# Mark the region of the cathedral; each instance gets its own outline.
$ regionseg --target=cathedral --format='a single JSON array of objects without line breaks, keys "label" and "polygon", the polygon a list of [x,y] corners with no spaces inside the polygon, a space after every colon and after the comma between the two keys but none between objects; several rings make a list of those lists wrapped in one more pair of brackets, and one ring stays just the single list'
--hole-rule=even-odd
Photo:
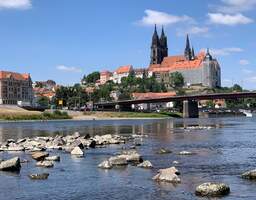
[{"label": "cathedral", "polygon": [[153,34],[151,48],[150,65],[148,70],[149,74],[154,74],[159,81],[163,81],[168,84],[170,75],[170,73],[176,72],[180,72],[184,77],[184,81],[187,86],[192,85],[200,85],[205,87],[212,88],[221,87],[221,72],[219,64],[217,60],[213,58],[208,48],[207,52],[203,51],[200,52],[196,55],[193,47],[191,46],[189,37],[187,34],[186,41],[185,49],[183,55],[172,56],[168,56],[168,44],[167,37],[165,34],[163,26],[160,38],[157,32],[157,28],[155,25],[155,29]]}]

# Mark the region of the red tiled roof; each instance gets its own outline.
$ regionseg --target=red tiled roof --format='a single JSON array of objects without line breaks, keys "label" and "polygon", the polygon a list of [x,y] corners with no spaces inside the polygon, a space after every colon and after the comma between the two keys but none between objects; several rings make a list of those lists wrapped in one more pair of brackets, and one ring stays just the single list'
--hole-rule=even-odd
[{"label": "red tiled roof", "polygon": [[101,76],[113,74],[111,72],[106,70],[107,71],[102,71],[100,74]]},{"label": "red tiled roof", "polygon": [[174,92],[158,93],[149,92],[147,93],[134,93],[132,94],[133,98],[137,100],[146,99],[159,98],[163,98],[172,96],[176,96],[176,93]]},{"label": "red tiled roof", "polygon": [[7,79],[11,77],[17,80],[28,80],[30,78],[30,74],[22,74],[14,72],[2,71],[0,71],[0,79]]},{"label": "red tiled roof", "polygon": [[115,71],[117,74],[128,73],[132,70],[132,65],[128,65],[126,66],[121,66]]},{"label": "red tiled roof", "polygon": [[151,65],[149,68],[150,71],[157,72],[169,72],[179,70],[184,70],[195,69],[201,67],[201,64],[205,56],[205,52],[200,52],[195,59],[190,61],[186,60],[184,56],[172,56],[164,58],[163,63],[162,61],[161,65]]}]

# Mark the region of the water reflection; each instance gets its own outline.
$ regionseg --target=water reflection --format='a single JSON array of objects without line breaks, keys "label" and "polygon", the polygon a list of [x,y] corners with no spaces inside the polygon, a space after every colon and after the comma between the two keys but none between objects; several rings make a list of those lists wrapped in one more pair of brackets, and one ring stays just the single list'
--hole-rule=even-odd
[{"label": "water reflection", "polygon": [[[196,199],[194,192],[196,186],[204,182],[213,181],[221,181],[229,184],[231,188],[231,194],[223,199],[227,200],[252,199],[256,196],[255,183],[240,179],[240,174],[245,171],[256,168],[256,119],[234,118],[194,119],[143,120],[83,121],[50,122],[0,123],[0,142],[5,141],[10,138],[17,138],[63,134],[70,134],[78,130],[81,134],[99,135],[104,134],[145,134],[149,136],[143,140],[142,146],[136,147],[144,158],[151,161],[154,166],[153,170],[146,170],[131,166],[114,170],[105,171],[97,168],[97,164],[121,150],[121,146],[112,145],[108,148],[90,149],[85,151],[85,157],[80,159],[74,158],[67,154],[59,152],[51,152],[51,154],[60,154],[61,162],[55,164],[54,169],[45,169],[35,168],[34,160],[23,165],[19,176],[0,173],[0,182],[6,184],[0,184],[0,199],[46,199],[50,197],[54,199],[102,199],[119,199],[123,200],[142,199],[161,199],[165,200]],[[180,162],[177,166],[181,174],[181,184],[174,186],[170,184],[158,184],[151,180],[159,169],[173,166],[172,161]],[[50,178],[45,182],[31,182],[26,175],[31,173],[50,172]],[[30,155],[25,153],[17,154],[7,154],[0,151],[0,158],[7,158],[17,155],[24,159],[31,159]],[[156,154],[156,150],[161,147],[169,149],[174,153],[162,155]],[[190,156],[179,156],[179,152],[184,150],[196,153]],[[124,144],[128,146],[134,144]]]},{"label": "water reflection", "polygon": [[119,121],[115,120],[111,121],[76,121],[54,122],[29,122],[7,123],[0,123],[0,142],[4,142],[8,139],[16,139],[25,137],[42,136],[50,136],[58,134],[64,135],[74,133],[72,132],[79,131],[83,135],[89,134],[93,135],[100,134],[98,135],[107,134],[149,134],[157,136],[161,136],[161,140],[172,140],[172,134],[179,132],[184,132],[184,130],[188,130],[189,127],[200,127],[211,126],[214,128],[219,128],[223,126],[223,122],[219,119],[213,119],[207,120],[203,119],[191,120],[186,120],[169,119],[167,120],[140,120],[142,121],[134,120],[123,120]]}]

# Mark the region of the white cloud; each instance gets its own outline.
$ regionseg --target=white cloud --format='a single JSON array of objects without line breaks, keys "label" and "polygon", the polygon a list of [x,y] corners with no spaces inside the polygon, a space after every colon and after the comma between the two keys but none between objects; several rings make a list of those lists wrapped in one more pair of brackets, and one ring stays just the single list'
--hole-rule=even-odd
[{"label": "white cloud", "polygon": [[246,74],[250,74],[255,73],[251,70],[247,69],[242,69],[242,72]]},{"label": "white cloud", "polygon": [[256,83],[256,76],[254,76],[246,78],[246,82],[252,83]]},{"label": "white cloud", "polygon": [[215,49],[211,49],[211,53],[216,56],[225,56],[230,55],[234,53],[244,52],[243,51],[243,49],[236,47],[230,47],[232,48],[227,48]]},{"label": "white cloud", "polygon": [[141,25],[150,26],[157,24],[158,25],[169,25],[174,24],[180,22],[188,22],[188,21],[192,22],[194,20],[190,17],[185,15],[181,16],[177,16],[173,15],[163,12],[147,9],[146,11],[145,9],[145,14],[146,14],[142,19],[137,22],[137,24]]},{"label": "white cloud", "polygon": [[32,5],[31,0],[0,0],[0,9],[28,9],[32,7]]},{"label": "white cloud", "polygon": [[183,36],[187,34],[194,35],[198,35],[198,34],[202,35],[203,34],[207,34],[209,32],[209,28],[207,27],[202,27],[195,26],[185,29],[178,29],[177,31],[177,35],[179,36]]},{"label": "white cloud", "polygon": [[81,73],[82,71],[82,69],[77,67],[72,67],[71,65],[71,67],[63,65],[60,65],[56,67],[57,69],[61,71],[68,72]]},{"label": "white cloud", "polygon": [[222,4],[223,5],[217,6],[216,5],[216,9],[218,12],[227,13],[235,13],[247,11],[252,10],[256,7],[256,0],[221,0]]},{"label": "white cloud", "polygon": [[237,14],[232,15],[228,14],[216,13],[208,13],[208,16],[210,23],[216,24],[227,25],[232,26],[242,24],[248,24],[253,22],[254,20],[243,15],[239,13]]},{"label": "white cloud", "polygon": [[251,63],[249,61],[245,59],[241,59],[239,62],[239,64],[245,66],[245,65],[249,65]]}]

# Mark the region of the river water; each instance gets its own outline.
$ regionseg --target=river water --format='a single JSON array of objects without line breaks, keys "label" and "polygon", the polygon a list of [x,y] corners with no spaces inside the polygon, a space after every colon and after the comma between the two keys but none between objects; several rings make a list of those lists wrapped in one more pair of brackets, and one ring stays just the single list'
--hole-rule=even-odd
[{"label": "river water", "polygon": [[[240,179],[240,173],[256,168],[256,118],[218,118],[214,119],[184,119],[138,120],[88,121],[36,122],[0,123],[0,143],[10,138],[15,139],[30,136],[43,136],[59,134],[71,134],[77,130],[82,134],[132,134],[145,134],[149,137],[142,140],[142,145],[137,149],[145,160],[150,160],[155,168],[151,170],[140,169],[134,166],[129,166],[125,168],[106,170],[98,169],[97,164],[121,150],[122,145],[113,145],[106,148],[88,149],[84,158],[74,158],[67,154],[59,152],[52,152],[61,156],[61,163],[56,163],[53,169],[36,168],[34,161],[23,165],[20,174],[0,172],[0,200],[29,199],[34,199],[38,200],[45,199],[57,200],[98,199],[112,200],[159,199],[163,200],[200,199],[194,195],[195,187],[202,183],[210,181],[224,182],[230,185],[231,194],[221,199],[234,200],[242,199],[251,200],[256,199],[256,182]],[[158,184],[151,179],[159,169],[173,166],[172,161],[179,161],[177,167],[181,173],[181,184],[175,186],[168,183]],[[26,176],[31,173],[41,173],[44,172],[51,173],[47,181],[32,181]],[[0,159],[12,157],[17,155],[24,159],[31,160],[30,156],[24,153],[15,153],[9,154],[0,152]],[[160,155],[155,152],[161,147],[168,148],[174,152],[170,154]],[[176,154],[183,150],[197,153],[191,156],[181,156]],[[191,126],[210,126],[212,129],[190,129]]]}]

